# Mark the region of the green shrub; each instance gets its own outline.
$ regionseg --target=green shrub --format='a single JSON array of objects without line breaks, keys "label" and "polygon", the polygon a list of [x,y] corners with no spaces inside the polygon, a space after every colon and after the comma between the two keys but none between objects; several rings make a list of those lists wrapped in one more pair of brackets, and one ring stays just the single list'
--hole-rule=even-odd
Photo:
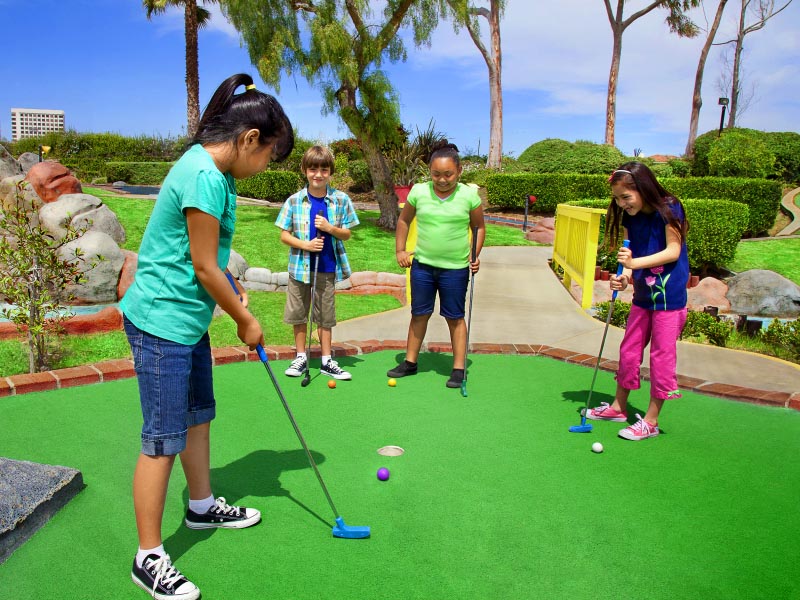
[{"label": "green shrub", "polygon": [[341,155],[346,156],[349,161],[363,159],[364,155],[359,143],[353,138],[346,139],[333,142],[330,145],[331,150],[337,158]]},{"label": "green shrub", "polygon": [[575,174],[515,173],[498,173],[487,175],[485,183],[488,196],[488,203],[493,206],[512,208],[524,208],[524,203],[529,195],[535,195],[537,199],[535,209],[537,213],[554,214],[557,204],[587,198],[595,198],[610,196],[607,176]]},{"label": "green shrub", "polygon": [[355,160],[348,163],[348,172],[353,182],[351,189],[356,192],[365,192],[373,190],[373,183],[371,174],[368,166],[366,160]]},{"label": "green shrub", "polygon": [[686,323],[680,337],[683,339],[695,337],[705,338],[711,344],[721,347],[725,347],[727,342],[734,330],[733,322],[720,320],[716,317],[708,313],[697,311],[688,311]]},{"label": "green shrub", "polygon": [[761,139],[751,137],[739,132],[731,132],[712,142],[708,155],[709,174],[713,176],[729,177],[765,178],[776,175],[775,156]]},{"label": "green shrub", "polygon": [[795,360],[800,359],[800,318],[784,323],[775,318],[766,329],[762,331],[762,338],[765,342],[782,348],[788,351]]},{"label": "green shrub", "polygon": [[241,196],[266,200],[273,202],[283,202],[290,196],[302,188],[305,183],[297,172],[268,170],[249,178],[237,181],[237,192]]},{"label": "green shrub", "polygon": [[675,158],[668,161],[667,165],[672,171],[672,176],[684,178],[689,176],[691,172],[691,163],[685,159],[679,158]]},{"label": "green shrub", "polygon": [[[611,317],[610,324],[624,329],[626,327],[631,307],[631,303],[615,299],[613,313]],[[611,303],[607,301],[598,303],[595,307],[595,311],[594,318],[605,322],[608,316],[609,307]]]},{"label": "green shrub", "polygon": [[[766,149],[775,156],[775,166],[776,176],[787,183],[800,182],[800,133],[792,132],[765,132],[744,128],[724,129],[720,140],[732,134],[743,135],[749,140],[754,140],[766,144]],[[709,155],[712,147],[718,139],[718,130],[713,130],[703,134],[696,139],[695,146],[695,158],[692,165],[692,176],[706,176],[710,174]]]},{"label": "green shrub", "polygon": [[123,181],[129,184],[136,185],[160,185],[163,181],[174,163],[170,162],[106,162],[105,175],[109,181]]},{"label": "green shrub", "polygon": [[518,160],[526,171],[541,173],[570,173],[593,174],[609,174],[626,160],[624,154],[615,147],[608,145],[579,140],[573,143],[563,140],[550,138],[529,146],[520,156]]},{"label": "green shrub", "polygon": [[690,227],[687,237],[687,245],[690,267],[697,272],[705,273],[711,270],[716,270],[729,264],[733,261],[738,244],[747,225],[748,217],[748,207],[739,203],[720,200],[689,200],[683,201]]},{"label": "green shrub", "polygon": [[[690,267],[695,272],[706,272],[724,267],[732,262],[743,231],[747,223],[748,206],[734,202],[715,200],[698,200],[688,199],[682,201],[690,224],[690,228],[687,237],[687,249]],[[614,249],[620,245],[620,241],[612,242],[609,250],[604,242],[605,226],[605,215],[602,215],[600,226],[600,245],[597,256],[597,265],[609,271],[616,271],[616,253]],[[567,204],[591,208],[607,208],[610,201],[602,199],[590,199],[579,201],[572,201]]]}]

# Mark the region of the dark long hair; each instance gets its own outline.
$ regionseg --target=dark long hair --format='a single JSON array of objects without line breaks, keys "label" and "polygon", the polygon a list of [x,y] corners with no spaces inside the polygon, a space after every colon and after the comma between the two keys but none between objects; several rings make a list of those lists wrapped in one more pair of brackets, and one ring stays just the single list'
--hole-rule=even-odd
[{"label": "dark long hair", "polygon": [[[191,140],[190,145],[236,142],[242,133],[251,129],[256,129],[260,132],[259,143],[264,144],[274,141],[274,160],[278,162],[284,160],[291,152],[294,146],[294,134],[292,126],[282,107],[274,97],[253,88],[246,89],[254,83],[252,77],[246,74],[236,74],[225,80],[216,90],[204,111],[199,123],[197,132]],[[241,86],[245,86],[245,91],[236,95],[235,91]]]},{"label": "dark long hair", "polygon": [[[685,243],[689,225],[684,208],[680,201],[666,190],[657,180],[655,176],[647,166],[639,162],[627,162],[614,171],[609,179],[609,185],[621,184],[627,189],[637,191],[641,196],[643,203],[659,213],[667,224],[679,232],[681,242]],[[606,240],[609,247],[616,248],[620,239],[622,215],[624,211],[617,205],[613,197],[607,210],[606,221]],[[675,204],[679,205],[684,215],[683,221],[676,218],[669,206]]]}]

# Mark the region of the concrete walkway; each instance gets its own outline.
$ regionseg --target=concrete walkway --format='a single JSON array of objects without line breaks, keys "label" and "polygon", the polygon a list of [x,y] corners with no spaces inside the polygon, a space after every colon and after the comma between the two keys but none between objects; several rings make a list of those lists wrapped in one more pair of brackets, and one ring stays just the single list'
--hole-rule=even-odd
[{"label": "concrete walkway", "polygon": [[792,222],[779,232],[776,235],[776,237],[786,236],[794,234],[800,229],[800,207],[796,206],[795,199],[800,192],[800,188],[795,188],[783,196],[781,201],[781,205],[792,217]]},{"label": "concrete walkway", "polygon": [[[605,325],[584,312],[553,273],[547,262],[552,255],[552,247],[486,247],[481,256],[482,269],[475,278],[474,299],[470,344],[478,343],[543,345],[567,351],[597,357]],[[678,357],[678,371],[680,375],[697,380],[760,390],[793,394],[800,392],[800,366],[765,356],[706,345],[679,342]],[[410,317],[410,308],[404,308],[340,323],[333,330],[335,340],[405,340]],[[449,334],[444,319],[438,316],[438,307],[429,324],[425,343],[449,342]],[[603,352],[603,359],[617,360],[623,332],[620,328],[610,327]]]}]

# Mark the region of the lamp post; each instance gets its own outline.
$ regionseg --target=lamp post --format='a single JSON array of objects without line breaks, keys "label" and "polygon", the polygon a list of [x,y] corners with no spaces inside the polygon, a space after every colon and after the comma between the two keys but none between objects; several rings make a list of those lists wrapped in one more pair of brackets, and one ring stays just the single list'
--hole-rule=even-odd
[{"label": "lamp post", "polygon": [[722,132],[724,120],[729,100],[727,97],[720,97],[718,100],[718,104],[722,107],[721,110],[720,126],[719,127],[718,137],[720,137]]}]

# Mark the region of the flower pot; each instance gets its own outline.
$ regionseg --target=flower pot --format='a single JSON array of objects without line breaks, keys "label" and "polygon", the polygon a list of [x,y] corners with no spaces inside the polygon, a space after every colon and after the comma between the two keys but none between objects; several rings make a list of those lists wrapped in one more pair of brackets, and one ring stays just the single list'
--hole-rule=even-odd
[{"label": "flower pot", "polygon": [[687,287],[690,288],[696,287],[699,283],[700,279],[699,276],[695,275],[691,275],[688,280],[687,283]]},{"label": "flower pot", "polygon": [[601,268],[600,266],[596,266],[595,270],[594,279],[595,281],[600,280],[601,276]]},{"label": "flower pot", "polygon": [[610,278],[610,272],[606,270],[601,270],[600,273],[600,280],[604,281],[608,281]]},{"label": "flower pot", "polygon": [[402,207],[405,203],[411,189],[411,186],[395,186],[394,190],[396,195],[398,199],[398,205]]}]

